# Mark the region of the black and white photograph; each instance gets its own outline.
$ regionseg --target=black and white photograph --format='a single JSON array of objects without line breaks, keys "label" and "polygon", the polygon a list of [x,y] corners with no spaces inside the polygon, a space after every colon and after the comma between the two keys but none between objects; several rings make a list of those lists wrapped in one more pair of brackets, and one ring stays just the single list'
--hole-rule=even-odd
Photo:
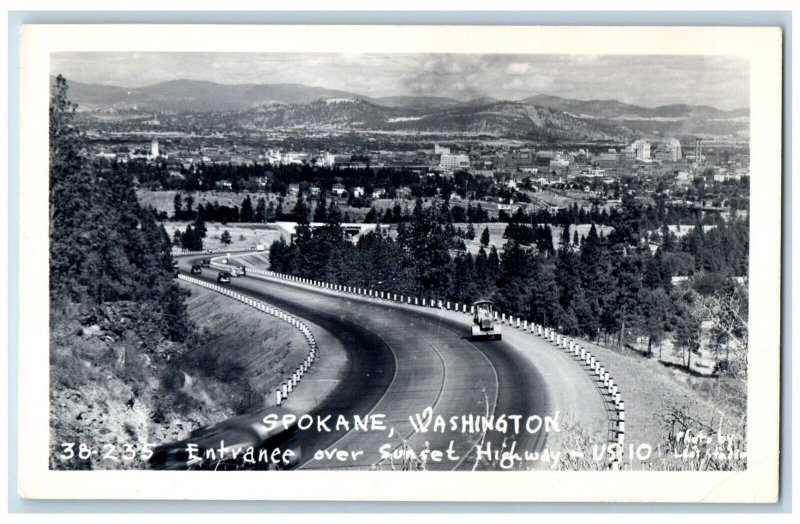
[{"label": "black and white photograph", "polygon": [[[780,87],[780,77],[756,77],[751,55],[722,51],[710,31],[708,51],[700,45],[693,54],[664,37],[662,52],[598,51],[515,50],[516,35],[499,51],[448,39],[449,52],[420,42],[404,51],[349,43],[295,50],[176,48],[172,39],[160,50],[74,47],[47,53],[35,92],[47,91],[46,180],[47,215],[42,220],[47,322],[39,325],[45,349],[46,455],[35,459],[50,472],[148,471],[172,484],[200,472],[219,486],[246,473],[274,484],[313,471],[360,474],[362,480],[421,482],[429,472],[488,473],[502,486],[504,473],[534,473],[540,484],[567,472],[595,472],[611,483],[631,473],[693,473],[710,483],[711,474],[755,473],[778,454],[751,437],[766,424],[777,434],[778,349],[775,317],[754,334],[753,314],[778,311],[780,223],[770,222],[780,185],[779,160],[756,157],[755,102],[780,109],[780,100],[762,100],[765,80]],[[655,485],[639,487],[642,498],[692,499],[705,493]],[[754,216],[776,229],[761,232],[760,260],[754,263]],[[771,51],[780,56],[780,32],[753,32]],[[758,198],[750,193],[778,187],[777,193]],[[766,300],[753,302],[754,279]]]}]

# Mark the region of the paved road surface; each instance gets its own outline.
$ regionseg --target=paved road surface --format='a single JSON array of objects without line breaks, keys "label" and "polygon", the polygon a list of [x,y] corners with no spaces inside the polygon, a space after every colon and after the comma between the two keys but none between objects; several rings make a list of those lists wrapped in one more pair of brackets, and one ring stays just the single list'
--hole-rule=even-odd
[{"label": "paved road surface", "polygon": [[[320,345],[320,363],[325,363],[326,342],[335,337],[347,354],[340,366],[314,366],[294,394],[301,398],[303,384],[321,380],[334,385],[312,413],[342,415],[352,421],[354,415],[383,414],[391,432],[335,431],[328,433],[301,431],[296,438],[305,453],[300,467],[318,469],[379,467],[383,469],[401,468],[399,461],[381,460],[379,448],[389,443],[389,449],[444,450],[451,446],[457,459],[428,464],[428,469],[471,469],[476,466],[476,444],[496,450],[514,445],[517,452],[542,450],[548,440],[546,432],[510,434],[492,430],[484,434],[458,431],[415,433],[409,418],[431,407],[434,414],[448,417],[467,415],[521,415],[524,420],[530,416],[551,417],[557,410],[572,420],[580,420],[583,428],[601,438],[606,424],[603,404],[592,382],[574,361],[542,340],[507,328],[502,341],[473,341],[468,338],[470,317],[454,312],[420,308],[349,296],[263,277],[250,276],[232,279],[231,288],[265,301],[307,320]],[[322,460],[311,460],[313,451],[320,449],[359,450],[365,453],[344,462],[327,456]],[[513,468],[549,468],[544,462],[517,462]],[[477,469],[497,469],[497,461],[479,459]],[[214,281],[218,271],[205,268],[201,278]],[[248,262],[261,268],[266,264],[261,257],[248,257]],[[202,257],[187,257],[181,260],[182,270]]]}]

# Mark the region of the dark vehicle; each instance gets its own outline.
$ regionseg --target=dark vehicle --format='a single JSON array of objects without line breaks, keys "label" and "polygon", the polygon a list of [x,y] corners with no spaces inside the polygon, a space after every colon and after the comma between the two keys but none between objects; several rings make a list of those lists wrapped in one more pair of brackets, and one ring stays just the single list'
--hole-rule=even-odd
[{"label": "dark vehicle", "polygon": [[[287,442],[296,434],[296,425],[297,415],[291,411],[281,407],[272,407],[255,413],[236,416],[209,427],[193,431],[188,438],[181,441],[156,447],[149,461],[150,466],[155,469],[168,470],[230,470],[253,469],[290,469],[298,464],[301,454],[301,446]],[[252,449],[251,457],[255,462],[246,463],[243,458],[247,452]],[[269,426],[263,421],[269,414],[277,421]],[[283,425],[283,420],[293,420],[290,424]],[[291,450],[291,454],[283,455],[287,450]]]},{"label": "dark vehicle", "polygon": [[473,303],[474,313],[473,322],[471,332],[472,338],[477,338],[494,339],[498,340],[502,337],[500,327],[494,317],[494,306],[493,302],[486,300],[480,300]]},{"label": "dark vehicle", "polygon": [[201,266],[204,267],[210,268],[211,266],[211,261],[209,258],[205,258],[201,260]]},{"label": "dark vehicle", "polygon": [[231,275],[228,271],[223,271],[218,274],[217,281],[219,283],[230,283],[231,281]]},{"label": "dark vehicle", "polygon": [[198,264],[193,264],[191,270],[191,274],[202,274],[202,266]]}]

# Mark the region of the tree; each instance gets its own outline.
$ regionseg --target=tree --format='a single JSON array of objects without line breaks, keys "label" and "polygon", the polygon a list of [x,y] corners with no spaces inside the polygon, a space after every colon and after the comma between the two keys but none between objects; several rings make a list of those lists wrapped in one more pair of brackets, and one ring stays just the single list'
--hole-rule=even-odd
[{"label": "tree", "polygon": [[139,303],[148,316],[141,321],[150,324],[170,340],[181,341],[191,334],[191,329],[183,299],[184,295],[173,279],[169,237],[163,228],[159,226],[152,210],[142,207],[137,198],[133,175],[118,164],[94,162],[82,152],[85,148],[79,131],[72,124],[75,107],[67,98],[67,82],[59,75],[53,84],[50,106],[50,284],[51,307],[59,308],[66,302],[77,302],[91,307],[108,302],[129,301]]},{"label": "tree", "polygon": [[232,239],[230,234],[228,230],[224,230],[220,238],[221,243],[227,246],[231,244],[232,243]]},{"label": "tree", "polygon": [[483,247],[488,247],[488,246],[490,242],[490,235],[489,230],[487,225],[483,231],[481,235],[480,242]]},{"label": "tree", "polygon": [[305,201],[302,196],[299,197],[293,209],[292,214],[295,220],[300,223],[308,223],[309,219],[309,211]]},{"label": "tree", "polygon": [[687,371],[691,371],[691,355],[699,350],[701,343],[701,338],[702,332],[700,319],[698,315],[698,295],[694,292],[690,290],[680,294],[676,294],[673,299],[674,312],[673,316],[674,346],[682,351],[683,361]]},{"label": "tree", "polygon": [[240,221],[247,223],[253,222],[255,216],[251,200],[248,194],[244,199],[241,206],[240,215]]},{"label": "tree", "polygon": [[321,197],[317,202],[315,207],[314,214],[314,222],[325,223],[327,219],[327,204],[325,198]]},{"label": "tree", "polygon": [[178,220],[182,219],[183,215],[183,206],[182,195],[177,191],[173,200],[173,205],[174,209],[173,216],[174,219]]},{"label": "tree", "polygon": [[747,314],[748,304],[746,288],[740,288],[728,293],[719,292],[709,296],[698,296],[698,308],[703,318],[710,322],[710,349],[715,354],[717,372],[733,378],[741,379],[746,385],[747,371],[748,330]]},{"label": "tree", "polygon": [[470,222],[467,227],[466,233],[465,234],[465,238],[468,240],[474,240],[476,237],[476,233],[473,224]]},{"label": "tree", "polygon": [[259,197],[256,207],[255,214],[255,221],[259,223],[264,223],[268,221],[268,213],[266,201],[264,197]]},{"label": "tree", "polygon": [[640,302],[642,311],[641,322],[641,327],[642,331],[648,338],[648,347],[647,352],[648,356],[652,356],[652,347],[654,343],[660,344],[664,334],[671,321],[672,306],[669,295],[663,288],[650,289],[646,288],[641,290]]},{"label": "tree", "polygon": [[205,221],[199,213],[194,222],[194,228],[198,238],[203,239],[207,236],[207,229]]}]

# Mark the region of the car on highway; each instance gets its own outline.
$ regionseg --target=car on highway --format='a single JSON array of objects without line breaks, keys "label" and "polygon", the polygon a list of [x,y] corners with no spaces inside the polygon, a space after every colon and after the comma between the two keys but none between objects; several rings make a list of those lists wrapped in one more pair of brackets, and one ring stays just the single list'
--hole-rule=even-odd
[{"label": "car on highway", "polygon": [[204,267],[210,267],[211,265],[211,259],[209,258],[205,258],[201,260],[201,266]]},{"label": "car on highway", "polygon": [[191,268],[191,274],[195,275],[196,274],[202,274],[202,266],[199,264],[193,264]]},{"label": "car on highway", "polygon": [[230,283],[231,281],[231,275],[228,271],[223,271],[218,273],[217,280],[218,283]]},{"label": "car on highway", "polygon": [[240,277],[246,275],[246,270],[245,266],[234,266],[231,268],[231,272],[232,276],[236,277]]},{"label": "car on highway", "polygon": [[[290,469],[298,464],[301,457],[301,448],[299,444],[287,442],[297,433],[297,423],[293,422],[289,424],[279,423],[267,425],[263,421],[271,416],[273,420],[297,420],[298,414],[282,407],[273,406],[254,413],[235,416],[209,427],[197,429],[187,438],[178,442],[162,445],[155,448],[149,462],[151,468],[165,470],[216,470],[263,469]],[[275,460],[272,452],[277,449],[292,451],[290,461]],[[244,462],[243,457],[249,449],[254,450],[252,457],[258,460],[256,464]],[[267,461],[257,459],[269,457]],[[280,458],[288,456],[281,453]]]},{"label": "car on highway", "polygon": [[495,317],[495,311],[493,302],[488,300],[477,300],[472,306],[474,313],[471,331],[472,338],[477,339],[489,339],[500,340],[502,337],[500,326]]}]

